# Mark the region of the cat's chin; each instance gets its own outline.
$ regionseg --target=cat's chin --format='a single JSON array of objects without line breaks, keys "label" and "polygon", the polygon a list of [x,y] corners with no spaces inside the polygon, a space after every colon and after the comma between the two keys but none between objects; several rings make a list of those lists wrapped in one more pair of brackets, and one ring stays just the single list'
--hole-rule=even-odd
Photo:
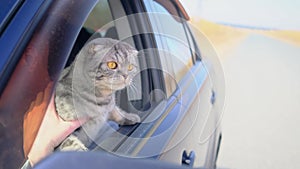
[{"label": "cat's chin", "polygon": [[115,91],[123,89],[127,86],[125,83],[126,82],[120,82],[120,83],[115,82],[111,83],[113,82],[103,81],[99,81],[95,83],[96,87],[97,88],[102,89]]}]

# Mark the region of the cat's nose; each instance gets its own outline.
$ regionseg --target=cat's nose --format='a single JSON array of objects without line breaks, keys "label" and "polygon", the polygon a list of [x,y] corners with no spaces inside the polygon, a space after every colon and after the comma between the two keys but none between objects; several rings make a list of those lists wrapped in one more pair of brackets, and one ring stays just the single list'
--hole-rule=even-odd
[{"label": "cat's nose", "polygon": [[128,76],[129,75],[123,75],[124,79],[126,80]]}]

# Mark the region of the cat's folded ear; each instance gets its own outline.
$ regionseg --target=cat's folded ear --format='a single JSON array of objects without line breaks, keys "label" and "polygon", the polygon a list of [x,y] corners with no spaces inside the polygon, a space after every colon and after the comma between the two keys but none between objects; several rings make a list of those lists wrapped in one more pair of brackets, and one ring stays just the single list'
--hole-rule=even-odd
[{"label": "cat's folded ear", "polygon": [[137,57],[139,53],[137,50],[133,50],[133,52],[132,50],[133,56]]},{"label": "cat's folded ear", "polygon": [[99,45],[99,44],[92,43],[92,44],[88,46],[88,53],[93,55],[94,54],[101,50],[102,48],[103,50],[103,45]]}]

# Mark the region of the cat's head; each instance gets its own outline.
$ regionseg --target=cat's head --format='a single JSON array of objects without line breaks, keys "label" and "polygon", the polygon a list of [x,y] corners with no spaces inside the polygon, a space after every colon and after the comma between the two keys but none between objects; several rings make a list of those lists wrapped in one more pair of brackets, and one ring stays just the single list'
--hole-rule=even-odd
[{"label": "cat's head", "polygon": [[99,88],[99,89],[110,90],[114,91],[122,89],[129,85],[134,77],[138,71],[137,57],[138,51],[128,44],[124,42],[118,41],[111,39],[104,38],[101,38],[90,41],[88,46],[89,62],[89,74],[91,78],[94,78],[95,86]]}]

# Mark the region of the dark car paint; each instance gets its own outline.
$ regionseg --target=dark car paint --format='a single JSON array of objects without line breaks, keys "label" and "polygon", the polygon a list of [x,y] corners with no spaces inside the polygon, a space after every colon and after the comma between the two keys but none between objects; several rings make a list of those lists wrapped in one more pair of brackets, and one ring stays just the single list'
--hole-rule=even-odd
[{"label": "dark car paint", "polygon": [[[2,23],[5,23],[0,27],[4,29],[0,33],[0,49],[1,53],[0,68],[0,92],[1,94],[15,66],[20,58],[21,54],[23,51],[26,45],[30,39],[37,25],[41,18],[44,11],[48,7],[49,3],[44,0],[38,0],[34,1],[32,0],[21,3],[17,3],[18,7],[12,6],[14,7],[13,14],[13,19],[11,15],[4,16],[6,15],[4,13],[1,17],[3,18]],[[4,7],[9,4],[3,4]]]},{"label": "dark car paint", "polygon": [[82,153],[58,153],[50,157],[46,160],[36,166],[36,169],[54,169],[52,168],[61,169],[70,168],[74,169],[78,169],[87,168],[86,164],[89,164],[88,168],[91,169],[107,168],[112,169],[122,169],[126,168],[135,169],[187,169],[191,167],[185,166],[181,166],[160,161],[154,160],[137,159],[123,158],[104,153],[97,153],[93,152],[89,153]]},{"label": "dark car paint", "polygon": [[[1,84],[4,89],[1,94],[0,107],[0,125],[1,136],[0,143],[0,168],[19,168],[22,163],[26,160],[25,156],[29,148],[23,147],[23,126],[27,122],[23,121],[30,109],[30,105],[40,96],[45,97],[45,102],[49,102],[51,93],[54,87],[53,81],[57,81],[59,73],[63,68],[67,58],[84,21],[87,15],[96,2],[95,0],[81,1],[72,6],[72,1],[56,1],[49,3],[51,1],[26,1],[17,13],[7,28],[3,33],[0,40],[1,44],[1,48],[4,52],[1,68],[1,73],[6,73],[1,78]],[[57,15],[64,15],[67,14],[74,16],[72,21],[62,17],[57,17]],[[36,133],[38,128],[39,124],[34,127],[31,132]],[[40,114],[32,115],[35,116],[43,117],[44,112],[36,112]],[[42,105],[41,110],[45,109],[47,105]],[[53,36],[49,36],[49,31],[52,31]],[[34,37],[29,37],[34,32]],[[51,13],[46,11],[53,9]],[[50,18],[61,18],[60,20]],[[64,48],[58,48],[56,47],[64,46]],[[24,51],[24,56],[20,53]],[[64,27],[61,26],[63,22]],[[23,48],[28,45],[26,49]]]}]

